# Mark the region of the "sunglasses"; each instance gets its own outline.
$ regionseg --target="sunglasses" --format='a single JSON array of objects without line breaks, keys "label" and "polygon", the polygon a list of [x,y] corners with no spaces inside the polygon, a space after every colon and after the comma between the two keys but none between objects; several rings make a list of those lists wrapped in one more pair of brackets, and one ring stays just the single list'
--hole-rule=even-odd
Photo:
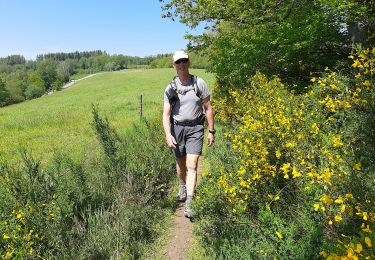
[{"label": "sunglasses", "polygon": [[173,63],[176,63],[174,64],[186,63],[190,60],[186,58],[182,58],[184,59],[180,59]]}]

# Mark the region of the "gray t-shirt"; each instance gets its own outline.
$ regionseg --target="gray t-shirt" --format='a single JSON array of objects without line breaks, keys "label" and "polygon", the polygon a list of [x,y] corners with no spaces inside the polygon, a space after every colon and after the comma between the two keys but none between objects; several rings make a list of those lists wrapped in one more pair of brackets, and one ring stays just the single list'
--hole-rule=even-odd
[{"label": "gray t-shirt", "polygon": [[[178,90],[182,89],[192,89],[182,94],[178,93],[178,98],[179,98],[173,108],[171,113],[174,120],[181,122],[189,121],[193,121],[201,117],[204,112],[203,109],[203,100],[209,96],[209,91],[207,86],[204,80],[198,77],[197,78],[197,85],[201,94],[200,99],[196,94],[194,90],[194,80],[192,76],[189,81],[186,85],[181,84],[177,77],[175,80]],[[169,84],[166,88],[164,94],[164,102],[170,102],[166,93],[170,91],[171,85]]]}]

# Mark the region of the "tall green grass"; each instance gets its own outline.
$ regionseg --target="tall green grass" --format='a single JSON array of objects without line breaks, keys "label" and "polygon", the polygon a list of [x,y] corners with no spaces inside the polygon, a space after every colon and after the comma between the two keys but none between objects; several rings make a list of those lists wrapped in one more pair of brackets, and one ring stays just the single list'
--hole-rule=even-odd
[{"label": "tall green grass", "polygon": [[[0,158],[13,161],[19,159],[19,148],[25,148],[46,161],[50,159],[54,150],[62,150],[74,158],[81,158],[94,152],[98,146],[94,133],[90,126],[92,104],[98,105],[98,107],[107,117],[120,134],[132,123],[139,121],[140,103],[140,95],[143,95],[143,117],[148,118],[156,116],[162,110],[163,96],[163,91],[175,73],[174,69],[137,69],[117,72],[100,73],[93,77],[78,82],[74,85],[62,91],[37,99],[6,107],[0,108]],[[191,72],[204,78],[210,86],[213,82],[213,75],[206,73],[202,70],[192,70]]]},{"label": "tall green grass", "polygon": [[[0,176],[0,258],[8,258],[115,259],[141,259],[146,251],[150,256],[148,246],[157,238],[164,219],[176,205],[172,201],[172,185],[176,182],[173,157],[165,145],[161,117],[163,91],[174,73],[172,69],[132,70],[123,72],[105,73],[86,79],[67,89],[49,96],[0,109],[1,150]],[[138,111],[140,94],[143,95],[144,120],[140,121]],[[214,79],[201,71],[192,72],[203,76],[208,83]]]},{"label": "tall green grass", "polygon": [[13,257],[17,259],[31,258],[86,259],[139,259],[143,254],[146,246],[158,236],[157,228],[173,205],[169,201],[169,191],[175,179],[173,158],[160,137],[162,130],[159,125],[159,121],[155,119],[137,124],[127,128],[125,136],[120,137],[107,118],[99,114],[98,110],[94,107],[92,125],[100,145],[101,154],[100,161],[90,160],[83,162],[76,162],[65,154],[55,154],[53,160],[45,166],[25,151],[22,157],[22,163],[17,167],[10,166],[5,163],[0,163],[0,235],[0,257],[7,259]]}]

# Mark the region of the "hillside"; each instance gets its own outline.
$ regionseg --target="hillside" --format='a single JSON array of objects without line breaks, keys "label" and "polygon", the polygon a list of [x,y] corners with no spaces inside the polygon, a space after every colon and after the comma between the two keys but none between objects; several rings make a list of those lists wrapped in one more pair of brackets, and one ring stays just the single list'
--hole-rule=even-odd
[{"label": "hillside", "polygon": [[[0,154],[1,158],[14,161],[19,158],[18,154],[19,148],[26,148],[36,155],[42,157],[44,161],[51,157],[51,152],[55,149],[62,150],[75,158],[85,153],[91,153],[96,150],[97,142],[90,124],[92,120],[92,105],[98,105],[99,110],[105,115],[120,134],[126,127],[139,120],[140,95],[143,95],[143,115],[147,118],[157,115],[161,111],[163,90],[174,74],[174,69],[151,69],[147,70],[129,70],[118,72],[106,72],[78,82],[69,88],[51,95],[6,107],[0,109]],[[205,78],[210,88],[213,82],[213,76],[201,70],[190,71]]]}]

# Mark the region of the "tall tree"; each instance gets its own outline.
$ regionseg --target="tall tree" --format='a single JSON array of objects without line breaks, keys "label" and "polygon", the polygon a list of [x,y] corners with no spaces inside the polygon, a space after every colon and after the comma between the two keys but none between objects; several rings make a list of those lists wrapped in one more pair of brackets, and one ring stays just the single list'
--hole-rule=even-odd
[{"label": "tall tree", "polygon": [[287,0],[283,1],[275,0],[225,0],[187,0],[161,0],[164,4],[164,17],[175,19],[193,28],[205,21],[208,30],[200,36],[186,36],[190,41],[191,48],[210,50],[213,70],[217,75],[221,86],[239,88],[248,86],[247,79],[257,71],[272,75],[276,74],[291,83],[307,82],[310,71],[320,71],[326,66],[332,67],[337,61],[346,58],[347,54],[350,49],[350,39],[342,19],[338,19],[339,15],[338,9],[326,4],[319,0]]},{"label": "tall tree", "polygon": [[0,80],[0,106],[4,106],[10,103],[11,97],[9,92],[6,88],[5,86],[5,82],[1,77]]},{"label": "tall tree", "polygon": [[46,59],[48,60],[44,60],[37,62],[37,71],[38,73],[42,78],[45,84],[46,89],[52,89],[53,83],[56,81],[57,77],[57,63],[55,60],[51,59]]},{"label": "tall tree", "polygon": [[27,99],[33,99],[41,96],[45,93],[46,89],[45,87],[45,83],[41,75],[36,72],[31,72],[28,77],[28,85],[25,92],[25,95]]}]

